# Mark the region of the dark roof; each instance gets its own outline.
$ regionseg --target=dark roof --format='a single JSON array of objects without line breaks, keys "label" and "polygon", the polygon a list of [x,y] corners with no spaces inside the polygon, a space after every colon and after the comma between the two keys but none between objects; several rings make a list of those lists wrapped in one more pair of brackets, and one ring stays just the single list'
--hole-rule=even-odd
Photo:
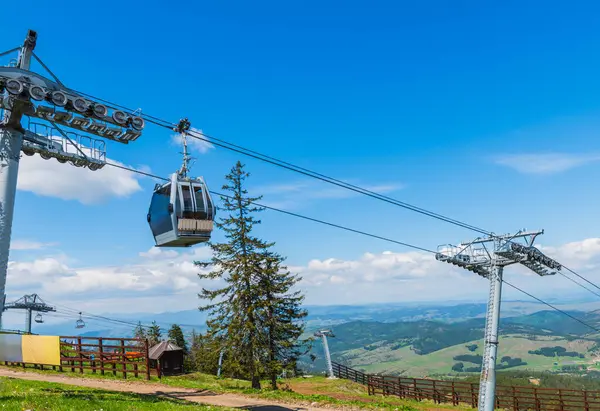
[{"label": "dark roof", "polygon": [[169,341],[163,341],[158,344],[154,346],[149,349],[149,358],[153,360],[157,360],[162,356],[164,352],[171,351],[180,351],[184,350],[173,343]]}]

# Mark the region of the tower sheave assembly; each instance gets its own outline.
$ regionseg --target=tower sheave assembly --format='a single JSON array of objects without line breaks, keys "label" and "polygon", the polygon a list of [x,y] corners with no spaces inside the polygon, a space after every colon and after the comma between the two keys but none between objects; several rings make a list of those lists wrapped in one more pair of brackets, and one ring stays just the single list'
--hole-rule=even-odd
[{"label": "tower sheave assembly", "polygon": [[[139,138],[145,125],[144,119],[138,114],[117,109],[65,86],[49,69],[34,52],[37,41],[37,33],[30,29],[22,46],[0,53],[0,57],[18,52],[17,59],[6,66],[0,66],[0,276],[0,323],[6,297],[5,290],[18,171],[21,152],[29,156],[36,154],[47,160],[53,158],[60,163],[68,163],[76,167],[84,167],[93,171],[103,168],[106,164],[105,142],[95,136],[126,144]],[[50,75],[51,79],[31,70],[31,64],[36,61]]]}]

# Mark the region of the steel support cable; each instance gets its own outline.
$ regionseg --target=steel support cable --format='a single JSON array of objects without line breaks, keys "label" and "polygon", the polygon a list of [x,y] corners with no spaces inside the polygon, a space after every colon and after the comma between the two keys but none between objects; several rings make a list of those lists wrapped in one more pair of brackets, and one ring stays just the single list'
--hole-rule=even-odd
[{"label": "steel support cable", "polygon": [[[63,305],[50,303],[50,304],[55,306],[61,309],[64,314],[68,314],[67,313],[76,317],[80,317],[79,316],[81,312],[81,316],[90,319],[94,319],[106,321],[111,322],[117,324],[122,324],[136,327],[140,325],[131,321],[121,320],[103,316],[93,314],[83,311],[74,309]],[[151,326],[143,325],[142,323],[142,327],[148,328]]]},{"label": "steel support cable", "polygon": [[562,267],[571,273],[575,275],[586,282],[599,290],[600,290],[600,286],[597,285],[592,282],[584,277],[573,270],[563,265],[562,266]]},{"label": "steel support cable", "polygon": [[[386,241],[411,248],[435,254],[436,252],[425,248],[373,234],[332,223],[288,211],[267,206],[257,203],[253,203],[254,205],[284,214],[329,226],[351,232]],[[125,170],[161,180],[168,181],[168,179],[156,175],[131,168],[114,164],[108,164],[110,165]],[[574,279],[559,271],[558,273],[570,281],[599,297],[600,297],[600,294],[592,290]],[[569,268],[564,268],[598,288],[597,286],[586,279]],[[210,191],[212,194],[230,198],[231,197],[221,193]]]},{"label": "steel support cable", "polygon": [[[94,319],[97,321],[102,321],[128,325],[134,327],[142,326],[144,328],[151,328],[151,325],[141,324],[141,322],[135,322],[134,320],[118,319],[108,317],[90,313],[72,308],[63,305],[57,304],[51,304],[60,308],[62,313],[65,315],[71,315],[74,317],[79,317],[79,312],[83,318]],[[198,326],[196,325],[188,324],[184,324],[176,323],[181,326],[192,327]],[[157,321],[156,324],[165,324],[172,325],[171,323],[162,321]]]},{"label": "steel support cable", "polygon": [[[198,131],[191,130],[187,132],[189,136],[250,157],[320,180],[376,199],[390,203],[421,214],[487,235],[493,235],[493,233],[475,226],[442,215],[370,190],[328,176],[261,153],[257,152]],[[177,124],[160,118],[141,113],[141,116],[151,123],[172,130]],[[110,106],[130,111],[132,110],[124,106],[119,105],[86,93],[71,89],[72,91],[103,102]]]},{"label": "steel support cable", "polygon": [[401,201],[343,181],[282,161],[273,158],[223,141],[199,132],[191,131],[187,133],[192,137],[218,146],[283,168],[345,189],[401,207],[420,214],[424,215],[477,232],[484,234],[491,235],[490,232],[471,225],[413,205]]},{"label": "steel support cable", "polygon": [[[597,292],[589,288],[583,284],[572,278],[560,271],[558,271],[558,274],[562,275],[563,277],[576,284],[582,288],[599,297],[600,297],[600,293]],[[576,273],[573,274],[575,274],[583,279],[596,287],[598,287],[597,286]],[[563,266],[564,268],[568,270],[567,268]]]},{"label": "steel support cable", "polygon": [[[192,130],[186,133],[192,137],[200,140],[280,167],[347,189],[421,214],[483,234],[493,237],[496,237],[493,232],[442,215],[387,196],[360,187],[293,164],[240,146],[201,132]],[[172,130],[177,124],[156,117],[143,114],[143,116],[151,123]],[[600,291],[600,287],[568,267],[564,268]],[[106,100],[100,99],[92,95],[74,90],[79,93],[106,103],[110,105],[120,107],[129,111],[132,110],[122,106],[117,105]],[[578,282],[573,281],[576,284],[589,291],[589,289]],[[162,177],[152,176],[156,178],[163,179]],[[572,281],[568,276],[564,276],[568,279]],[[140,174],[146,174],[141,171]],[[594,291],[593,294],[597,295]]]},{"label": "steel support cable", "polygon": [[568,317],[597,332],[600,332],[600,329],[593,326],[579,319],[549,303],[548,303],[537,297],[510,283],[505,280],[502,280],[504,283],[513,288],[530,297],[547,306]]},{"label": "steel support cable", "polygon": [[[265,162],[341,187],[377,199],[381,200],[430,217],[490,236],[495,236],[492,232],[442,215],[360,187],[293,164],[225,141],[198,131],[188,131],[189,136]],[[257,206],[338,228],[380,239],[423,251],[435,253],[431,250],[356,230],[282,210],[254,203]],[[141,113],[141,116],[145,118],[150,122],[165,128],[172,129],[176,124],[156,117]],[[135,111],[128,108],[94,96],[90,94],[71,89],[78,93],[105,103],[111,106],[124,109],[131,112]],[[568,271],[600,290],[600,287],[568,267],[562,266]],[[164,180],[164,178],[110,163],[106,163],[116,167]],[[599,295],[580,283],[561,273],[567,279],[598,296]],[[54,75],[37,56],[34,56],[50,74],[58,80]],[[20,49],[16,48],[0,54],[1,56]],[[217,193],[212,193],[216,195],[227,196]]]},{"label": "steel support cable", "polygon": [[[293,164],[240,146],[201,132],[192,130],[186,133],[192,137],[200,140],[283,168],[359,193],[418,213],[492,237],[497,236],[492,232],[422,208],[360,187]],[[142,114],[150,123],[172,130],[177,124],[156,117]],[[600,291],[600,286],[597,285],[568,267],[563,266],[565,269]],[[106,103],[113,106],[120,107],[131,112],[131,109],[98,98],[91,95],[74,90],[79,93]],[[576,284],[598,296],[599,295],[575,280],[572,280],[569,276],[563,275],[568,279]],[[156,178],[163,179],[162,177],[152,176]],[[146,174],[141,171],[140,174]]]},{"label": "steel support cable", "polygon": [[[366,195],[373,198],[390,203],[421,214],[483,234],[493,237],[497,237],[493,232],[435,213],[385,195],[380,194],[324,175],[263,154],[238,146],[199,132],[192,131],[187,134],[206,142],[258,159],[319,180]],[[594,287],[600,291],[600,286],[599,286],[573,270],[563,265],[565,269]],[[586,290],[599,297],[600,295],[587,287],[571,278],[563,273],[559,273],[566,278]],[[512,239],[505,242],[513,243]]]},{"label": "steel support cable", "polygon": [[[368,233],[331,223],[294,213],[272,207],[266,206],[253,202],[254,205],[296,217],[338,228],[356,233],[390,242],[426,252],[436,254],[436,252],[425,248],[402,242],[376,235]],[[504,280],[501,280],[506,284],[526,295],[566,316],[586,326],[599,332],[600,330],[592,326],[545,301]],[[164,181],[168,181],[168,179],[150,173],[142,172],[138,170],[122,166],[114,165],[131,172],[138,173]],[[230,197],[222,194],[211,191],[212,194]],[[578,284],[576,281],[565,275],[566,278]]]},{"label": "steel support cable", "polygon": [[14,52],[17,51],[21,50],[21,46],[14,48],[4,52],[0,53],[0,57],[2,57],[9,54]]},{"label": "steel support cable", "polygon": [[[87,322],[99,324],[106,326],[110,325],[115,326],[116,324],[112,322],[95,318],[89,318],[83,314],[82,317]],[[52,318],[63,319],[76,320],[80,318],[78,315],[72,315],[58,314],[55,313],[51,314],[45,314],[43,315]],[[125,324],[118,324],[132,329],[136,328],[136,326]]]},{"label": "steel support cable", "polygon": [[[430,253],[436,254],[436,252],[426,248],[395,240],[374,234],[329,222],[306,216],[296,213],[265,205],[255,202],[251,202],[253,205],[273,211],[303,219],[321,224],[351,232],[386,241],[407,247]],[[162,177],[145,172],[119,165],[108,163],[106,164],[125,170],[142,174],[146,176],[166,181],[169,180]],[[211,194],[232,199],[233,197],[217,192],[210,190]]]}]

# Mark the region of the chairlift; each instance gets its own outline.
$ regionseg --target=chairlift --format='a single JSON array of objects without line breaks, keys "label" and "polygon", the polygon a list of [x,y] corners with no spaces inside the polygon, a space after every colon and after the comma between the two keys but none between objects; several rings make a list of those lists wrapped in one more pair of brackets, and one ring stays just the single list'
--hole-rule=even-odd
[{"label": "chairlift", "polygon": [[189,165],[191,158],[188,154],[187,149],[186,134],[190,127],[190,122],[183,118],[175,130],[181,134],[183,145],[183,163],[181,169],[176,173],[172,174],[170,181],[155,186],[147,217],[157,247],[189,247],[193,245],[210,241],[216,210],[207,186],[202,177],[192,178],[188,177]]},{"label": "chairlift", "polygon": [[81,314],[83,313],[79,312],[79,314],[80,318],[76,321],[76,327],[74,328],[80,329],[85,327],[85,323],[82,319]]},{"label": "chairlift", "polygon": [[44,321],[42,315],[38,313],[35,317],[34,320],[37,323],[44,323]]}]

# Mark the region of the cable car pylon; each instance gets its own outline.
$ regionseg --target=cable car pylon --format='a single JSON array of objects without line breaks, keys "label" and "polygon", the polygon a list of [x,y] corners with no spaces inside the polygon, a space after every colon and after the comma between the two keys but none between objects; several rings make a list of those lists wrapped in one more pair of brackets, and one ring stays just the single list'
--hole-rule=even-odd
[{"label": "cable car pylon", "polygon": [[188,152],[187,143],[187,133],[191,126],[189,119],[183,118],[173,130],[180,134],[183,146],[183,159],[181,167],[177,172],[172,174],[169,182],[156,185],[153,194],[147,217],[157,247],[187,247],[209,241],[212,234],[216,209],[207,186],[202,177],[192,178],[188,176],[191,157]]},{"label": "cable car pylon", "polygon": [[[21,152],[30,157],[36,153],[46,160],[53,158],[60,163],[68,163],[76,167],[84,167],[93,171],[101,169],[107,164],[105,142],[95,136],[125,144],[135,141],[140,137],[145,126],[145,120],[139,112],[127,112],[105,104],[101,100],[67,87],[59,80],[34,52],[38,37],[35,31],[29,30],[22,46],[0,53],[0,57],[18,51],[17,63],[0,67],[0,279],[0,330],[5,297],[5,291],[17,181]],[[51,78],[31,70],[31,61],[35,59]]]},{"label": "cable car pylon", "polygon": [[56,312],[56,308],[47,304],[36,294],[32,294],[30,295],[26,295],[11,303],[5,304],[3,310],[5,311],[11,309],[26,310],[26,317],[25,324],[27,333],[31,335],[32,323],[32,312],[37,312],[38,313],[35,318],[35,323],[42,323],[43,321],[40,313]]}]

